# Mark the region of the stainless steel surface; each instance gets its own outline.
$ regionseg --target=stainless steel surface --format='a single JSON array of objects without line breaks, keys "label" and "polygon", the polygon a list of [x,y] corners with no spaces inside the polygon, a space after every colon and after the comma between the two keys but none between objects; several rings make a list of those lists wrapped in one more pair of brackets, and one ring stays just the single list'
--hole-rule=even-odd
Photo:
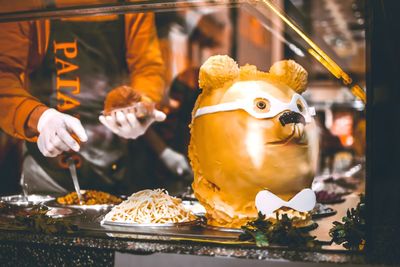
[{"label": "stainless steel surface", "polygon": [[317,219],[319,218],[332,216],[336,214],[337,212],[337,211],[330,207],[324,204],[318,203],[317,203],[315,207],[311,213],[313,219]]},{"label": "stainless steel surface", "polygon": [[50,207],[46,214],[46,215],[51,217],[54,218],[63,218],[68,217],[81,215],[83,213],[79,210],[68,208],[54,207]]},{"label": "stainless steel surface", "polygon": [[73,181],[74,187],[78,197],[80,205],[81,203],[82,205],[82,197],[80,189],[80,187],[77,175],[75,163],[73,158],[71,157],[70,156],[67,160],[67,161],[69,168],[70,173]]},{"label": "stainless steel surface", "polygon": [[[0,217],[14,220],[18,215],[18,217],[25,216],[31,216],[41,214],[45,214],[40,210],[41,206],[37,205],[33,205],[31,206],[20,206],[12,208],[12,207],[4,212],[0,213]],[[48,216],[52,218],[64,218],[74,216],[82,215],[82,211],[70,208],[54,207],[48,207],[48,210],[44,213]]]},{"label": "stainless steel surface", "polygon": [[102,210],[96,210],[89,209],[85,210],[82,210],[84,216],[77,217],[75,222],[83,232],[89,231],[92,232],[103,233],[109,236],[125,238],[139,238],[137,237],[148,239],[165,239],[167,240],[175,238],[192,238],[206,240],[232,240],[236,241],[240,232],[232,232],[220,231],[220,229],[210,229],[206,227],[203,220],[201,219],[191,222],[174,224],[166,224],[163,226],[153,224],[143,225],[138,225],[119,223],[102,223],[102,221],[110,209]]},{"label": "stainless steel surface", "polygon": [[233,228],[220,227],[216,226],[208,225],[207,224],[203,226],[206,228],[206,229],[218,231],[223,232],[233,233],[237,233],[239,234],[243,232],[241,229]]},{"label": "stainless steel surface", "polygon": [[[332,239],[329,235],[329,231],[333,226],[333,221],[341,221],[346,214],[347,209],[351,208],[356,206],[359,201],[359,197],[356,192],[351,194],[352,195],[345,196],[345,202],[338,204],[328,205],[333,208],[338,212],[335,215],[323,218],[315,221],[318,223],[319,227],[309,233],[313,236],[316,236],[318,240],[328,242]],[[345,250],[342,245],[337,245],[333,244],[328,246],[323,246],[323,249],[336,250]]]},{"label": "stainless steel surface", "polygon": [[111,204],[98,204],[94,205],[63,205],[63,206],[76,209],[85,210],[96,210],[100,211],[103,210],[107,210],[113,207],[115,205]]},{"label": "stainless steel surface", "polygon": [[107,211],[99,212],[98,211],[86,210],[76,223],[82,231],[92,231],[100,233],[104,233],[109,236],[128,238],[130,237],[135,238],[140,235],[140,238],[158,239],[169,240],[177,237],[182,238],[194,238],[206,240],[237,240],[238,236],[238,233],[223,232],[205,228],[200,222],[172,226],[168,227],[131,227],[112,225],[100,225]]},{"label": "stainless steel surface", "polygon": [[[86,205],[66,205],[58,203],[56,200],[55,200],[47,203],[46,205],[50,207],[60,207],[71,208],[81,210],[88,210],[99,211],[103,211],[111,209],[114,205],[115,204],[104,204]],[[84,190],[80,191],[83,192],[84,192]]]},{"label": "stainless steel surface", "polygon": [[141,223],[143,224],[137,223],[118,222],[102,220],[101,223],[102,226],[117,226],[130,228],[134,229],[135,228],[178,228],[188,226],[194,226],[199,225],[201,221],[198,219],[195,220],[186,222],[174,223],[165,223],[161,224],[153,223]]},{"label": "stainless steel surface", "polygon": [[[176,240],[194,240],[208,242],[222,242],[227,241],[238,242],[238,237],[241,230],[208,226],[203,223],[182,225],[170,227],[131,227],[112,225],[101,225],[101,221],[110,209],[98,210],[91,209],[81,210],[69,207],[55,207],[49,204],[50,212],[50,216],[57,218],[69,217],[68,219],[79,227],[79,232],[85,235],[108,236],[118,238],[147,239],[156,241],[161,240],[171,241]],[[329,231],[332,226],[332,221],[340,221],[342,217],[346,214],[346,210],[351,207],[355,207],[359,199],[356,193],[345,196],[347,202],[328,206],[334,208],[338,212],[333,216],[315,219],[315,222],[319,225],[316,229],[311,231],[310,234],[317,237],[317,239],[326,242],[330,242]],[[336,245],[324,245],[322,249],[332,251],[341,250],[345,250],[342,246]],[[14,220],[11,216],[6,216],[10,220]]]},{"label": "stainless steel surface", "polygon": [[36,195],[34,194],[25,196],[24,194],[19,194],[21,195],[16,195],[4,196],[0,198],[1,201],[11,205],[22,206],[30,206],[44,203],[55,199],[54,197],[47,195]]}]

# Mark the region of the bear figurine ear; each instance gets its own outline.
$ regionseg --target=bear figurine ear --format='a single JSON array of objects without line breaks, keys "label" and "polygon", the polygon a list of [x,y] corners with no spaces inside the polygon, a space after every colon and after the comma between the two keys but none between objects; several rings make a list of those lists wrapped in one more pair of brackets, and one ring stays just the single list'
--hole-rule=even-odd
[{"label": "bear figurine ear", "polygon": [[299,64],[292,60],[285,60],[274,63],[269,72],[279,80],[287,85],[300,94],[304,92],[307,88],[308,74],[306,70]]},{"label": "bear figurine ear", "polygon": [[226,82],[231,81],[235,79],[239,76],[239,68],[237,64],[233,59],[228,56],[224,55],[218,55],[208,58],[200,68],[199,79],[199,85],[204,91],[208,91],[214,89],[221,88]]}]

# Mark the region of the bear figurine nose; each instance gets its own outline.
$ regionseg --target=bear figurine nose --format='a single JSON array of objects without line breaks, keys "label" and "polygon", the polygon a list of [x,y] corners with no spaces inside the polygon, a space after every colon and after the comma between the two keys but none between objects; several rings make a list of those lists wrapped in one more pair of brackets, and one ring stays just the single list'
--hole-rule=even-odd
[{"label": "bear figurine nose", "polygon": [[294,123],[301,123],[305,125],[305,119],[303,115],[299,113],[292,111],[287,111],[289,112],[284,112],[279,118],[280,123],[284,126],[287,124]]}]

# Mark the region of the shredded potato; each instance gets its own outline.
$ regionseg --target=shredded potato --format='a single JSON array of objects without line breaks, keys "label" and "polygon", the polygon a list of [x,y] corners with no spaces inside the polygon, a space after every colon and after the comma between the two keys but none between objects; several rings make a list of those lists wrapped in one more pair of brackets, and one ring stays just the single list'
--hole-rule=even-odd
[{"label": "shredded potato", "polygon": [[195,216],[183,206],[181,199],[170,196],[167,191],[160,189],[153,190],[143,190],[133,194],[126,200],[119,205],[114,207],[105,217],[104,220],[107,221],[143,224],[153,224],[176,223],[186,222],[195,220]]}]

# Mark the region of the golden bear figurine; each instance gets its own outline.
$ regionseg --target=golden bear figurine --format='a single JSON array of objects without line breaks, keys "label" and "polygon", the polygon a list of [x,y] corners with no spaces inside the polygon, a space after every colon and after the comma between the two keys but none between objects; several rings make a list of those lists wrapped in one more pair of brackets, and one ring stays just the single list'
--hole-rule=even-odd
[{"label": "golden bear figurine", "polygon": [[206,209],[208,224],[215,226],[238,228],[257,216],[257,210],[255,206],[255,197],[260,190],[266,189],[287,202],[300,191],[311,186],[317,161],[318,143],[315,132],[316,128],[309,108],[300,94],[306,90],[307,80],[307,73],[304,68],[292,60],[276,62],[268,72],[259,71],[255,66],[247,65],[240,68],[234,60],[227,56],[211,56],[201,67],[199,75],[199,84],[202,92],[198,98],[192,114],[191,137],[189,148],[189,156],[195,177],[192,185],[196,197]]}]

